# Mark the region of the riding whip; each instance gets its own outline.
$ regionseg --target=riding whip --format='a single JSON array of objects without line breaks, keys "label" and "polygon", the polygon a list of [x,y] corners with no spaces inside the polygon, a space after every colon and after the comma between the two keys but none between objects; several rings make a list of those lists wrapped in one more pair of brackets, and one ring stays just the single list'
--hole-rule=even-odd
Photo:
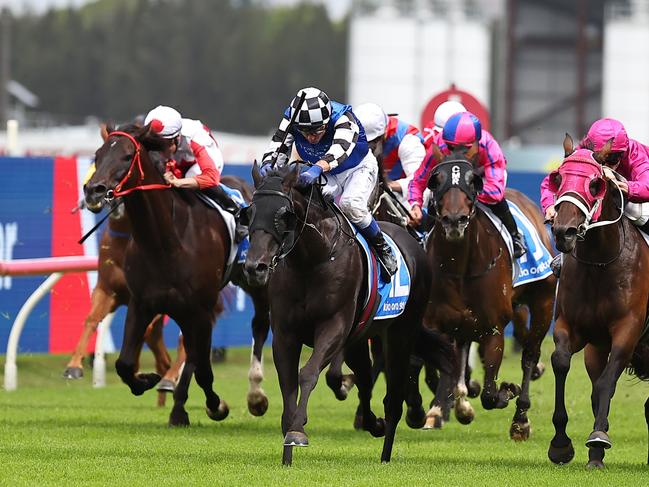
[{"label": "riding whip", "polygon": [[270,164],[273,168],[275,164],[279,155],[280,150],[285,147],[285,142],[291,128],[294,124],[298,115],[300,109],[304,101],[307,93],[303,91],[298,101],[297,105],[294,109],[290,120],[280,144],[276,150],[273,155]]},{"label": "riding whip", "polygon": [[78,242],[78,244],[83,244],[87,238],[99,228],[110,215],[112,212],[116,210],[120,203],[117,203],[110,209],[106,215],[101,218],[99,222],[82,237]]}]

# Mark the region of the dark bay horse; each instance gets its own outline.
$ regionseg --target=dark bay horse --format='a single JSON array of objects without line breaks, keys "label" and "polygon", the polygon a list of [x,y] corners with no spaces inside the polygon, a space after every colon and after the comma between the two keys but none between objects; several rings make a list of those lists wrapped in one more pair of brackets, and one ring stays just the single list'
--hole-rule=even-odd
[{"label": "dark bay horse", "polygon": [[[101,237],[98,255],[97,283],[91,294],[91,309],[84,322],[84,328],[73,353],[62,376],[68,379],[78,379],[83,377],[83,361],[90,338],[96,331],[99,324],[108,314],[113,312],[121,306],[127,305],[130,298],[123,269],[123,263],[126,249],[131,233],[131,224],[124,212],[122,204],[110,215],[107,228]],[[163,341],[162,332],[163,323],[162,316],[157,315],[146,329],[145,341],[154,354],[157,373],[162,376],[166,374],[171,365],[171,358]],[[164,405],[165,400],[165,393],[160,393],[158,399],[158,405]]]},{"label": "dark bay horse", "polygon": [[[382,226],[404,253],[412,281],[408,302],[402,314],[394,319],[375,321],[369,327],[355,328],[362,299],[363,267],[362,255],[353,236],[355,232],[346,221],[325,202],[315,187],[303,193],[294,187],[300,170],[297,163],[294,168],[286,166],[269,173],[262,179],[256,163],[252,173],[256,190],[249,210],[250,228],[250,244],[245,267],[250,282],[262,285],[269,283],[274,358],[283,399],[282,431],[285,436],[283,464],[292,464],[292,446],[308,446],[308,439],[304,427],[307,421],[307,405],[320,373],[339,352],[344,351],[345,360],[355,374],[363,413],[363,428],[375,436],[385,436],[381,458],[383,462],[389,462],[397,424],[402,414],[402,405],[406,395],[409,356],[419,333],[431,276],[423,249],[403,230],[389,223]],[[385,350],[387,389],[385,400],[385,420],[376,418],[370,408],[371,390],[371,364],[368,351],[367,337],[381,335]],[[313,347],[313,352],[304,366],[298,371],[302,345]]]},{"label": "dark bay horse", "polygon": [[[603,467],[604,451],[612,446],[608,433],[608,414],[618,378],[626,367],[640,379],[649,380],[649,336],[646,332],[647,311],[649,303],[649,250],[640,232],[623,214],[624,203],[622,193],[615,183],[606,179],[601,165],[610,151],[610,142],[599,152],[593,153],[585,149],[575,151],[572,139],[568,135],[564,141],[565,159],[559,169],[550,175],[550,186],[558,197],[555,206],[557,212],[552,227],[557,247],[564,255],[558,290],[554,334],[555,350],[552,355],[552,364],[556,379],[555,407],[553,417],[555,432],[548,451],[549,459],[555,463],[569,463],[574,456],[574,449],[566,431],[568,417],[565,405],[565,385],[572,355],[585,348],[585,365],[592,384],[591,404],[595,419],[593,430],[586,442],[589,452],[588,467]],[[645,417],[649,428],[649,398],[645,404]]]},{"label": "dark bay horse", "polygon": [[[469,424],[474,418],[474,410],[466,398],[468,394],[466,379],[467,358],[471,341],[479,342],[485,372],[484,385],[480,397],[484,409],[505,408],[511,399],[518,395],[515,412],[510,430],[510,437],[515,440],[526,440],[531,432],[527,412],[530,408],[529,385],[540,356],[541,342],[548,331],[551,319],[556,281],[552,275],[514,288],[512,282],[512,263],[503,239],[482,209],[476,203],[476,198],[482,187],[482,177],[475,168],[474,160],[479,149],[475,144],[467,153],[457,152],[444,157],[435,146],[435,156],[440,162],[431,175],[429,186],[432,190],[435,225],[428,237],[427,251],[433,272],[428,308],[424,318],[425,325],[444,332],[455,341],[459,366],[452,379],[445,375],[428,416],[427,426],[440,425],[447,402],[443,399],[454,394],[456,418],[463,424]],[[496,382],[504,351],[504,328],[513,317],[515,307],[525,304],[529,308],[530,320],[529,330],[517,332],[523,344],[521,364],[523,375],[522,387],[504,382],[498,387]],[[551,249],[550,241],[538,208],[520,192],[508,190],[506,196],[522,210],[533,224],[546,248]]]},{"label": "dark bay horse", "polygon": [[189,425],[189,418],[184,407],[192,374],[205,393],[207,415],[214,420],[222,420],[229,414],[228,406],[213,390],[213,374],[210,361],[212,326],[216,317],[219,293],[222,284],[230,242],[227,228],[222,216],[202,203],[194,191],[170,190],[149,155],[149,150],[160,150],[162,141],[151,135],[148,125],[140,128],[134,126],[112,133],[96,154],[96,171],[84,188],[87,206],[92,210],[100,208],[104,200],[122,196],[127,214],[132,224],[132,237],[127,246],[124,267],[128,287],[131,292],[125,326],[123,344],[116,366],[117,372],[136,396],[155,386],[160,379],[160,375],[136,373],[136,363],[146,327],[156,314],[167,314],[179,324],[184,337],[187,359],[174,395],[174,403],[169,420],[169,425]]}]

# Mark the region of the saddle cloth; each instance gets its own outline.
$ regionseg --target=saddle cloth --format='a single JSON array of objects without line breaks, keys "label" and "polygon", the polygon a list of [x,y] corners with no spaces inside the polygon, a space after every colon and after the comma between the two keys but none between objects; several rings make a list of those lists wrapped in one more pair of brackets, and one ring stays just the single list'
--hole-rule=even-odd
[{"label": "saddle cloth", "polygon": [[[549,251],[542,242],[536,229],[532,223],[516,204],[508,200],[507,202],[519,230],[523,234],[528,251],[517,259],[512,259],[512,269],[513,273],[512,278],[513,288],[530,282],[544,279],[551,274],[550,264],[552,260],[552,256]],[[477,204],[490,219],[494,226],[500,233],[509,251],[510,259],[513,255],[513,244],[511,236],[500,220],[495,216],[491,210],[481,203]]]},{"label": "saddle cloth", "polygon": [[[230,253],[228,257],[226,275],[229,275],[229,267],[235,263],[241,263],[245,261],[249,244],[249,240],[247,235],[237,246],[234,239],[236,224],[235,219],[233,215],[222,208],[217,202],[210,198],[200,191],[197,191],[198,198],[210,207],[219,211],[227,227],[230,239]],[[220,185],[241,208],[245,207],[249,205],[238,190],[229,187],[221,183]]]}]

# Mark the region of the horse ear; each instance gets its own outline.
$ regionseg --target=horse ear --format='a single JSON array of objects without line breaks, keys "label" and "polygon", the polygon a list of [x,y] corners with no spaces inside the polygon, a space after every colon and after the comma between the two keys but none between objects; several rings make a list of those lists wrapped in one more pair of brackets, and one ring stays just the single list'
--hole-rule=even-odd
[{"label": "horse ear", "polygon": [[260,172],[260,168],[256,159],[255,158],[254,163],[252,169],[252,175],[253,181],[255,188],[258,188],[261,183],[262,179],[262,176]]},{"label": "horse ear", "polygon": [[477,156],[479,152],[479,143],[476,139],[476,141],[474,141],[469,150],[465,153],[465,157],[468,161],[472,162],[475,167],[475,165]]},{"label": "horse ear", "polygon": [[443,157],[443,155],[438,145],[433,143],[432,148],[432,153],[435,159],[438,163],[442,161]]},{"label": "horse ear", "polygon": [[298,179],[300,172],[301,168],[301,164],[297,163],[291,165],[294,166],[289,170],[287,172],[284,176],[282,183],[283,186],[286,191],[290,191],[295,185]]},{"label": "horse ear", "polygon": [[109,134],[114,131],[114,129],[111,122],[106,122],[100,124],[100,135],[104,143],[107,139]]},{"label": "horse ear", "polygon": [[593,156],[597,162],[603,165],[605,164],[605,162],[610,154],[612,146],[614,139],[610,138],[602,148],[598,152],[594,152]]},{"label": "horse ear", "polygon": [[482,192],[483,186],[483,180],[480,174],[476,170],[476,172],[470,170],[465,173],[465,183],[470,186],[472,185],[476,191],[478,193]]},{"label": "horse ear", "polygon": [[564,157],[567,157],[573,153],[575,149],[574,146],[574,142],[571,136],[570,136],[566,131],[565,136],[563,143],[564,153]]}]

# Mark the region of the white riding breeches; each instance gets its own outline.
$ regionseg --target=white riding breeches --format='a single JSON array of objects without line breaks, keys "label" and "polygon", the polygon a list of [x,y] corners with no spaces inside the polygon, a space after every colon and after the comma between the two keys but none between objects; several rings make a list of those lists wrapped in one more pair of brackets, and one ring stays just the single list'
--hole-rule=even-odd
[{"label": "white riding breeches", "polygon": [[378,164],[374,155],[369,151],[365,158],[356,166],[338,174],[324,173],[327,182],[322,190],[324,195],[332,195],[343,212],[351,222],[359,228],[365,228],[372,222],[372,216],[368,208],[368,201],[377,183],[378,173]]}]

